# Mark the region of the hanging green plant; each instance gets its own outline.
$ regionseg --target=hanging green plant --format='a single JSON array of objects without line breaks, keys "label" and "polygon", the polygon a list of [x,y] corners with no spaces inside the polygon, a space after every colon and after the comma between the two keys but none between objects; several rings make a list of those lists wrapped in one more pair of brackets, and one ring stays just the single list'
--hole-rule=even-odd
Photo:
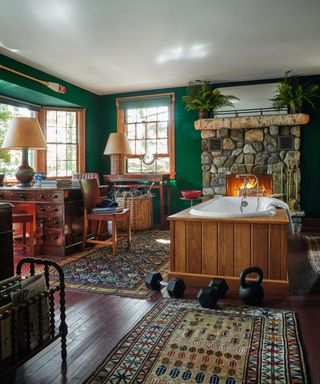
[{"label": "hanging green plant", "polygon": [[218,88],[213,88],[209,81],[201,80],[196,80],[188,83],[187,90],[187,95],[183,96],[182,100],[185,105],[186,110],[190,111],[195,110],[199,112],[199,118],[203,118],[210,117],[210,114],[216,112],[219,108],[226,107],[232,107],[234,106],[231,100],[239,100],[238,98],[232,95],[226,95],[222,94]]},{"label": "hanging green plant", "polygon": [[291,71],[287,71],[283,80],[278,84],[277,88],[277,92],[274,98],[270,99],[273,101],[273,106],[277,109],[288,108],[288,113],[296,113],[301,112],[303,103],[309,104],[315,109],[314,100],[316,99],[320,99],[320,89],[318,85],[314,84],[301,84],[296,76],[290,76]]}]

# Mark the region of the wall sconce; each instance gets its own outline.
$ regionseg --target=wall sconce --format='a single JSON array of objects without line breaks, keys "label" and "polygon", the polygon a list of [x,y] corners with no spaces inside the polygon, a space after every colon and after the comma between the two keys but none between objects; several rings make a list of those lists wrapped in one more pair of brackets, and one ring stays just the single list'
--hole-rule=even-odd
[{"label": "wall sconce", "polygon": [[127,136],[123,133],[111,133],[109,136],[104,152],[105,155],[110,155],[111,162],[110,173],[113,175],[120,174],[124,174],[125,170],[125,155],[132,153]]}]

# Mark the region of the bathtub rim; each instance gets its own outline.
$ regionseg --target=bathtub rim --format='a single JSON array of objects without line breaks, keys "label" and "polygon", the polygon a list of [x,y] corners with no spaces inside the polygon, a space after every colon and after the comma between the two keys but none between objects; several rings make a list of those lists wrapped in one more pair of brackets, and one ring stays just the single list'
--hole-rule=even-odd
[{"label": "bathtub rim", "polygon": [[[259,212],[254,212],[242,214],[241,212],[237,213],[224,212],[220,212],[215,215],[209,212],[202,214],[198,210],[198,208],[204,207],[210,204],[214,203],[214,201],[218,201],[221,199],[226,199],[230,200],[236,198],[230,196],[225,196],[223,197],[213,198],[195,205],[191,207],[190,214],[196,216],[206,217],[211,218],[243,218],[247,217],[249,218],[253,217],[270,216],[274,216],[276,212],[276,208],[272,205],[272,209],[257,211]],[[268,197],[262,197],[259,199],[269,199]],[[241,200],[241,196],[240,198],[236,199]],[[255,196],[254,199],[258,199]],[[270,202],[273,200],[270,198]],[[240,201],[239,204],[240,206]]]},{"label": "bathtub rim", "polygon": [[187,221],[201,221],[224,222],[230,222],[249,223],[253,221],[256,223],[281,224],[288,224],[289,222],[286,211],[281,208],[277,208],[275,214],[271,216],[267,216],[241,217],[211,217],[196,215],[190,213],[191,209],[196,206],[200,206],[208,201],[202,202],[192,207],[190,207],[167,217],[167,219],[169,222],[183,219]]}]

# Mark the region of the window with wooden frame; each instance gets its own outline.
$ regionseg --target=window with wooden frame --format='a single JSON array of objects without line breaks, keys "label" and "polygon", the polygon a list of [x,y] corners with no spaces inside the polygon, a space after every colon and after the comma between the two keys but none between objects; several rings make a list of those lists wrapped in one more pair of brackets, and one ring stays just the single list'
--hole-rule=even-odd
[{"label": "window with wooden frame", "polygon": [[61,109],[42,108],[39,113],[39,122],[43,129],[47,147],[46,151],[38,151],[37,162],[37,170],[46,172],[48,177],[71,177],[74,173],[85,172],[85,110]]},{"label": "window with wooden frame", "polygon": [[117,107],[118,131],[126,134],[128,138],[132,152],[132,154],[127,156],[127,173],[143,173],[148,172],[169,174],[172,179],[175,175],[174,131],[174,107],[175,93],[165,93],[165,94],[120,98],[116,100]]}]

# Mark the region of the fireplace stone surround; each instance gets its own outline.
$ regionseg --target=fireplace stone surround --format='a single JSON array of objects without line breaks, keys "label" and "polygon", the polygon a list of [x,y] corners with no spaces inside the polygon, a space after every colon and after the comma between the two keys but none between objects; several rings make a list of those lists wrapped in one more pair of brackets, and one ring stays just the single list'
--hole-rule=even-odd
[{"label": "fireplace stone surround", "polygon": [[[271,174],[273,179],[273,195],[282,199],[288,203],[291,210],[300,211],[300,143],[301,129],[299,125],[291,126],[283,126],[271,125],[267,127],[234,129],[225,128],[210,130],[201,130],[202,146],[202,153],[201,158],[203,195],[209,197],[217,195],[226,195],[226,175],[242,173],[265,174]],[[219,142],[221,147],[217,149],[217,145]]]}]

